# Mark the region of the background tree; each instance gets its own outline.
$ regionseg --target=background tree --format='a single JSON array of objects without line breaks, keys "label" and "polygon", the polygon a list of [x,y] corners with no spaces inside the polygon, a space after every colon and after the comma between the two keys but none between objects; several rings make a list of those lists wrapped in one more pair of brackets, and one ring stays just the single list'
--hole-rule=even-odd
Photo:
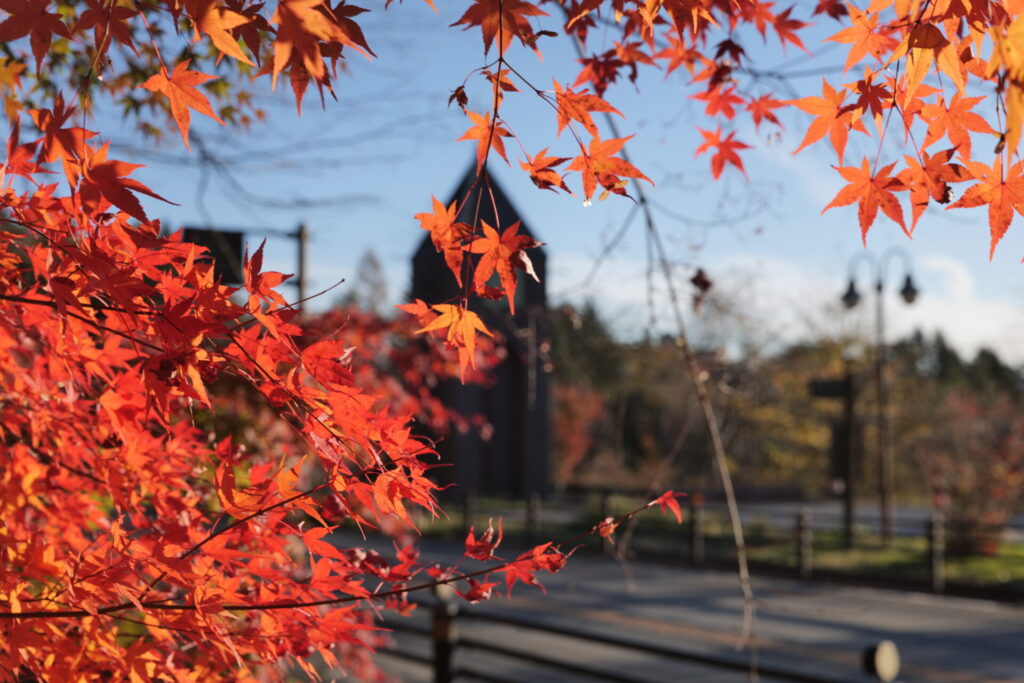
[{"label": "background tree", "polygon": [[[151,135],[175,130],[189,149],[192,112],[231,126],[260,115],[248,90],[287,79],[299,107],[311,85],[323,101],[340,89],[347,60],[374,56],[355,4],[283,0],[271,6],[245,0],[122,2],[25,0],[0,7],[0,85],[10,126],[0,202],[9,228],[0,231],[0,459],[0,622],[0,664],[23,680],[280,678],[280,662],[292,659],[312,674],[309,652],[359,667],[373,602],[406,611],[408,591],[450,581],[474,601],[487,596],[499,581],[535,583],[537,571],[561,569],[566,557],[549,543],[473,577],[419,565],[415,550],[402,545],[388,560],[324,540],[339,522],[400,533],[410,527],[410,506],[437,512],[424,458],[431,446],[413,436],[410,414],[357,382],[342,342],[331,337],[306,345],[293,308],[276,289],[287,276],[264,269],[262,246],[246,257],[244,293],[221,285],[199,251],[149,218],[138,196],[162,197],[130,176],[138,166],[111,156],[112,142],[93,128],[90,113],[115,103]],[[464,110],[469,128],[461,138],[477,149],[477,173],[517,149],[521,168],[540,189],[575,193],[587,203],[614,195],[638,197],[649,178],[630,158],[604,95],[609,85],[643,70],[686,71],[709,119],[695,154],[707,158],[714,177],[744,169],[736,116],[770,128],[787,103],[814,116],[801,148],[828,136],[846,185],[825,209],[856,204],[863,235],[881,212],[909,233],[928,204],[950,202],[954,183],[970,183],[950,208],[988,207],[993,249],[1022,208],[1018,199],[1024,165],[1017,156],[1024,104],[1018,3],[875,1],[866,9],[823,0],[813,12],[845,22],[831,40],[847,47],[846,69],[857,69],[814,95],[784,102],[748,56],[752,40],[802,50],[809,25],[797,10],[755,0],[670,0],[655,3],[474,0],[454,25],[480,34],[486,63],[469,74],[489,88],[487,101],[469,101],[464,85],[455,87],[450,101]],[[420,331],[445,340],[465,376],[482,360],[479,339],[490,334],[471,306],[482,298],[515,303],[516,269],[532,273],[533,239],[518,234],[518,227],[459,220],[464,197],[447,206],[435,199],[418,217],[462,289],[451,301],[406,304]],[[213,408],[207,385],[223,374],[249,383],[295,432],[302,449],[248,451],[196,428],[196,410]],[[517,66],[561,33],[580,46],[582,68],[572,82],[531,82]],[[699,359],[689,350],[681,317],[676,337],[725,483],[729,474]],[[505,114],[509,97],[553,113],[553,140],[527,145]],[[849,134],[879,138],[873,158],[845,159]],[[490,562],[498,539],[489,533],[466,544],[469,557]],[[298,513],[316,521],[313,526],[295,524]],[[671,494],[652,502],[675,506]]]}]

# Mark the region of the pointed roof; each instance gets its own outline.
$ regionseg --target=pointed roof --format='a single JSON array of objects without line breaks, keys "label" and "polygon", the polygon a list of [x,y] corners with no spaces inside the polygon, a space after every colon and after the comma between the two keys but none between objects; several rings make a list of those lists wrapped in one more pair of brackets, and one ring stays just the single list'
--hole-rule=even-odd
[{"label": "pointed roof", "polygon": [[[496,228],[504,229],[520,220],[519,233],[537,238],[519,213],[495,178],[484,169],[478,176],[473,160],[446,204],[462,200],[469,195],[462,205],[457,220],[469,224],[475,224],[474,217]],[[429,235],[425,235],[413,256],[412,290],[410,295],[429,301],[444,301],[458,295],[458,286],[448,271],[442,257],[436,250]],[[541,283],[528,279],[523,283],[527,289],[521,293],[530,300],[540,303],[546,301],[546,255],[542,248],[530,249],[530,256]]]}]

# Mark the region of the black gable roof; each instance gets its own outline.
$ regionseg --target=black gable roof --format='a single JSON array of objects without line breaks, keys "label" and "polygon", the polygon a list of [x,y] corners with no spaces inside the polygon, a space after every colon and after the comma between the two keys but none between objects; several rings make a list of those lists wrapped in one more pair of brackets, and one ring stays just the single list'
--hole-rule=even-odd
[{"label": "black gable roof", "polygon": [[[472,194],[463,204],[458,216],[460,222],[474,224],[474,215],[494,228],[506,229],[514,223],[520,221],[519,233],[539,239],[521,217],[496,179],[483,170],[478,183],[475,162],[470,165],[457,187],[447,201],[446,206],[461,200],[472,190]],[[441,254],[436,251],[429,235],[425,235],[413,256],[413,267],[411,296],[432,303],[438,303],[457,297],[460,293],[456,281],[448,269]],[[540,279],[539,283],[523,273],[519,273],[517,301],[517,313],[520,301],[527,305],[546,305],[546,255],[542,247],[529,250],[529,256]]]},{"label": "black gable roof", "polygon": [[[452,378],[431,389],[445,404],[465,416],[483,416],[492,429],[492,436],[486,440],[476,431],[450,433],[435,446],[447,467],[439,467],[431,474],[442,487],[457,484],[443,495],[491,494],[522,496],[549,491],[550,389],[544,349],[548,339],[546,320],[546,258],[542,249],[530,249],[529,255],[540,282],[518,270],[515,317],[510,315],[507,301],[473,300],[470,305],[502,340],[507,353],[492,371],[489,385],[463,384]],[[475,162],[467,171],[446,206],[467,197],[457,219],[472,225],[475,218],[503,231],[521,218],[503,190],[492,177],[477,178]],[[413,257],[412,296],[434,305],[460,297],[459,287],[443,258],[426,234]],[[536,238],[524,222],[519,231]]]}]

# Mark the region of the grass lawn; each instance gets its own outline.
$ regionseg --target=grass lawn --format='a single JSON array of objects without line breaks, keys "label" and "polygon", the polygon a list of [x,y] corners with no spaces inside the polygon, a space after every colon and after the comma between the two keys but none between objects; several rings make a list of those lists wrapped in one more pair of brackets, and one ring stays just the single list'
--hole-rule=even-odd
[{"label": "grass lawn", "polygon": [[[929,542],[923,537],[898,537],[884,545],[878,535],[861,528],[856,536],[855,548],[844,548],[840,530],[815,531],[813,547],[813,569],[877,577],[928,581]],[[525,503],[482,499],[477,504],[473,517],[478,533],[492,517],[496,528],[499,516],[503,521],[505,547],[524,548],[533,543],[564,540],[583,532],[604,514],[619,515],[637,505],[634,500],[613,496],[603,512],[595,495],[573,514],[551,515],[545,511],[543,523],[535,525],[531,534],[526,522]],[[1003,587],[1024,592],[1024,544],[1003,542],[992,555],[948,555],[945,568],[947,582]],[[687,561],[690,557],[690,521],[688,512],[681,527],[671,516],[660,515],[656,509],[639,515],[630,547],[637,557]],[[773,527],[763,520],[755,519],[746,524],[745,535],[751,562],[796,568],[797,550],[793,529]],[[708,561],[722,561],[734,557],[734,547],[727,519],[709,512],[704,517],[705,555]],[[423,524],[420,529],[426,535],[460,542],[465,534],[462,511],[457,504],[446,508],[451,516]],[[581,550],[600,551],[601,539],[591,537],[580,541]],[[616,533],[617,538],[624,537],[624,524]]]}]

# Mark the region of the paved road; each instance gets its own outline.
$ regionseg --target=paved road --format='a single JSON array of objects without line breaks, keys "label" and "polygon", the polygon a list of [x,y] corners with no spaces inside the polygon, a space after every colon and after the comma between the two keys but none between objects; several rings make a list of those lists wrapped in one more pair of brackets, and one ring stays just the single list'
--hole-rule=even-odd
[{"label": "paved road", "polygon": [[[904,661],[900,681],[948,683],[1024,681],[1024,608],[983,601],[758,577],[754,581],[757,598],[757,639],[759,660],[768,665],[779,665],[837,681],[869,681],[860,671],[860,652],[869,645],[888,638],[896,643]],[[639,562],[631,566],[632,582],[615,561],[592,557],[574,557],[566,571],[546,580],[547,596],[533,589],[518,588],[511,599],[495,599],[478,606],[479,611],[509,615],[703,653],[734,655],[742,623],[743,604],[735,575]],[[649,681],[747,681],[743,672],[708,669],[601,646],[583,645],[547,635],[466,620],[461,630],[472,637],[617,672],[626,677]],[[462,664],[486,668],[510,679],[534,682],[588,680],[505,659],[462,653]],[[429,681],[426,670],[384,657],[385,666],[403,681]],[[428,653],[426,640],[402,634],[396,638],[402,647]],[[424,556],[450,556],[452,547],[427,543]],[[426,626],[427,609],[413,620]]]}]

